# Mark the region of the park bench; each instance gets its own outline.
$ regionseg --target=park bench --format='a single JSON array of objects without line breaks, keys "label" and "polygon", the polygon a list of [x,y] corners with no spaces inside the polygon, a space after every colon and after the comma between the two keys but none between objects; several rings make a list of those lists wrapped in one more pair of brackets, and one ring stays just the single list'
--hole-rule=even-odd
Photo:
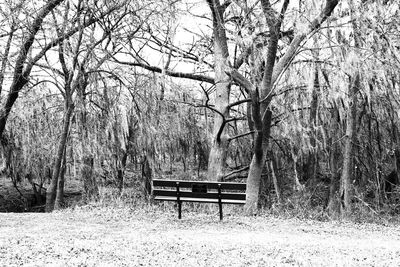
[{"label": "park bench", "polygon": [[246,194],[245,196],[246,187],[246,183],[219,182],[199,181],[168,180],[163,180],[153,179],[153,194],[154,200],[161,201],[175,201],[178,205],[178,218],[181,219],[182,207],[182,202],[219,203],[219,208],[220,220],[223,220],[222,204],[245,204]]}]

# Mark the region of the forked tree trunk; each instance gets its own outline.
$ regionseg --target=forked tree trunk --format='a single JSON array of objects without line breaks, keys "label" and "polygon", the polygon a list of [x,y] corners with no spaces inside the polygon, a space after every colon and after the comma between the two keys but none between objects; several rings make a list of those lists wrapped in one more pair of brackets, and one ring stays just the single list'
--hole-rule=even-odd
[{"label": "forked tree trunk", "polygon": [[[246,203],[244,207],[244,211],[246,215],[253,215],[257,213],[258,209],[258,203],[259,199],[262,170],[263,170],[266,157],[266,152],[268,145],[268,139],[270,134],[270,130],[272,117],[272,112],[268,110],[262,128],[265,130],[260,130],[260,129],[256,122],[256,131],[254,141],[254,151],[246,183],[247,184],[246,191]],[[260,119],[259,122],[263,122]]]},{"label": "forked tree trunk", "polygon": [[50,185],[46,193],[46,207],[45,209],[47,213],[53,211],[55,202],[58,184],[59,178],[61,172],[62,166],[62,162],[64,157],[65,149],[69,133],[70,123],[74,107],[70,104],[67,108],[64,116],[62,133],[59,141],[57,153],[54,165],[53,172]]}]

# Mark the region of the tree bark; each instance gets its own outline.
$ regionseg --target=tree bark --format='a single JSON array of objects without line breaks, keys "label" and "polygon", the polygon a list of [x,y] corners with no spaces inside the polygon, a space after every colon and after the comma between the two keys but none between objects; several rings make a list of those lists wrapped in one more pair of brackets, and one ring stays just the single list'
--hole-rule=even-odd
[{"label": "tree bark", "polygon": [[351,210],[351,182],[353,166],[353,153],[354,147],[353,142],[355,133],[356,123],[357,101],[357,93],[360,86],[360,75],[356,73],[356,76],[349,89],[349,105],[347,113],[346,131],[345,140],[345,146],[343,156],[343,162],[341,178],[340,189],[340,212],[342,217],[346,217],[350,214]]},{"label": "tree bark", "polygon": [[223,15],[224,9],[218,0],[207,0],[212,13],[213,21],[214,51],[215,91],[215,108],[218,113],[215,113],[214,124],[208,166],[208,179],[213,180],[222,180],[224,176],[227,152],[228,144],[228,139],[226,136],[225,126],[225,121],[223,121],[229,117],[229,110],[228,108],[230,96],[230,89],[231,85],[229,76],[225,72],[225,68],[229,55]]},{"label": "tree bark", "polygon": [[[244,211],[246,215],[253,215],[257,213],[258,209],[258,204],[259,198],[261,177],[266,157],[265,151],[268,146],[268,139],[270,134],[270,130],[272,117],[272,112],[268,110],[267,111],[264,122],[260,119],[255,118],[255,125],[256,129],[254,141],[254,151],[246,183],[247,184],[246,191],[246,203],[244,207]],[[253,114],[259,114],[259,110],[253,108]]]},{"label": "tree bark", "polygon": [[[356,63],[353,67],[355,70],[353,75],[350,79],[350,83],[348,95],[349,106],[347,112],[346,130],[345,141],[345,146],[343,156],[343,162],[339,194],[340,198],[340,213],[342,218],[345,218],[349,216],[351,212],[351,183],[354,166],[353,160],[356,125],[357,111],[357,94],[361,87],[361,75],[359,69],[359,63]],[[353,19],[352,23],[354,35],[355,49],[359,49],[361,46],[360,32],[356,21]]]},{"label": "tree bark", "polygon": [[[64,186],[65,182],[66,162],[66,151],[64,151],[63,161],[62,162],[60,174],[58,181],[56,196],[55,202],[54,205],[54,209],[57,210],[63,208],[65,203],[64,202]],[[66,150],[66,145],[65,148]]]}]

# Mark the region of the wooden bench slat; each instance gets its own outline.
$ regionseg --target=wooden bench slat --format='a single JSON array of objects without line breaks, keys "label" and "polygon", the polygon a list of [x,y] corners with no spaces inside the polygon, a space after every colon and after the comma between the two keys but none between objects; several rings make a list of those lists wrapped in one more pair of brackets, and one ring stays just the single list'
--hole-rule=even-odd
[{"label": "wooden bench slat", "polygon": [[244,183],[221,182],[196,181],[173,180],[160,180],[154,179],[153,182],[153,186],[160,187],[174,187],[176,186],[176,182],[180,182],[179,183],[180,188],[192,188],[193,183],[194,184],[202,184],[207,185],[208,190],[209,189],[218,189],[218,184],[221,184],[221,189],[224,190],[246,190],[246,184]]},{"label": "wooden bench slat", "polygon": [[[180,191],[179,194],[181,198],[187,197],[199,199],[200,198],[219,199],[219,195],[217,192],[197,193],[186,191]],[[245,200],[246,196],[245,193],[230,193],[222,192],[221,195],[221,199],[224,200]],[[152,191],[155,196],[172,196],[176,198],[178,196],[178,192],[175,190],[162,190],[156,189]]]},{"label": "wooden bench slat", "polygon": [[[208,198],[210,199],[201,198],[203,199],[186,197],[181,197],[181,201],[188,202],[192,202],[211,203],[218,203],[218,199],[214,199]],[[169,196],[157,196],[153,199],[157,200],[164,201],[177,201],[177,197]],[[245,200],[222,200],[222,204],[245,204]]]}]

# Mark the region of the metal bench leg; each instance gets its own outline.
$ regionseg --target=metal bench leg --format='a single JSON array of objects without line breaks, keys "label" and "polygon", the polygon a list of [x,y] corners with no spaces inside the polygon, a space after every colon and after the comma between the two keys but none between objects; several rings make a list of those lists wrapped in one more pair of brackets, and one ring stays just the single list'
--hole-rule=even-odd
[{"label": "metal bench leg", "polygon": [[182,210],[182,201],[178,201],[178,219],[181,219],[183,217],[181,216]]},{"label": "metal bench leg", "polygon": [[223,218],[222,206],[221,191],[221,184],[218,184],[218,199],[219,209],[220,219],[222,222]]},{"label": "metal bench leg", "polygon": [[182,215],[181,217],[182,207],[182,201],[180,199],[180,183],[178,182],[176,182],[177,199],[178,205],[178,219],[181,219]]}]

